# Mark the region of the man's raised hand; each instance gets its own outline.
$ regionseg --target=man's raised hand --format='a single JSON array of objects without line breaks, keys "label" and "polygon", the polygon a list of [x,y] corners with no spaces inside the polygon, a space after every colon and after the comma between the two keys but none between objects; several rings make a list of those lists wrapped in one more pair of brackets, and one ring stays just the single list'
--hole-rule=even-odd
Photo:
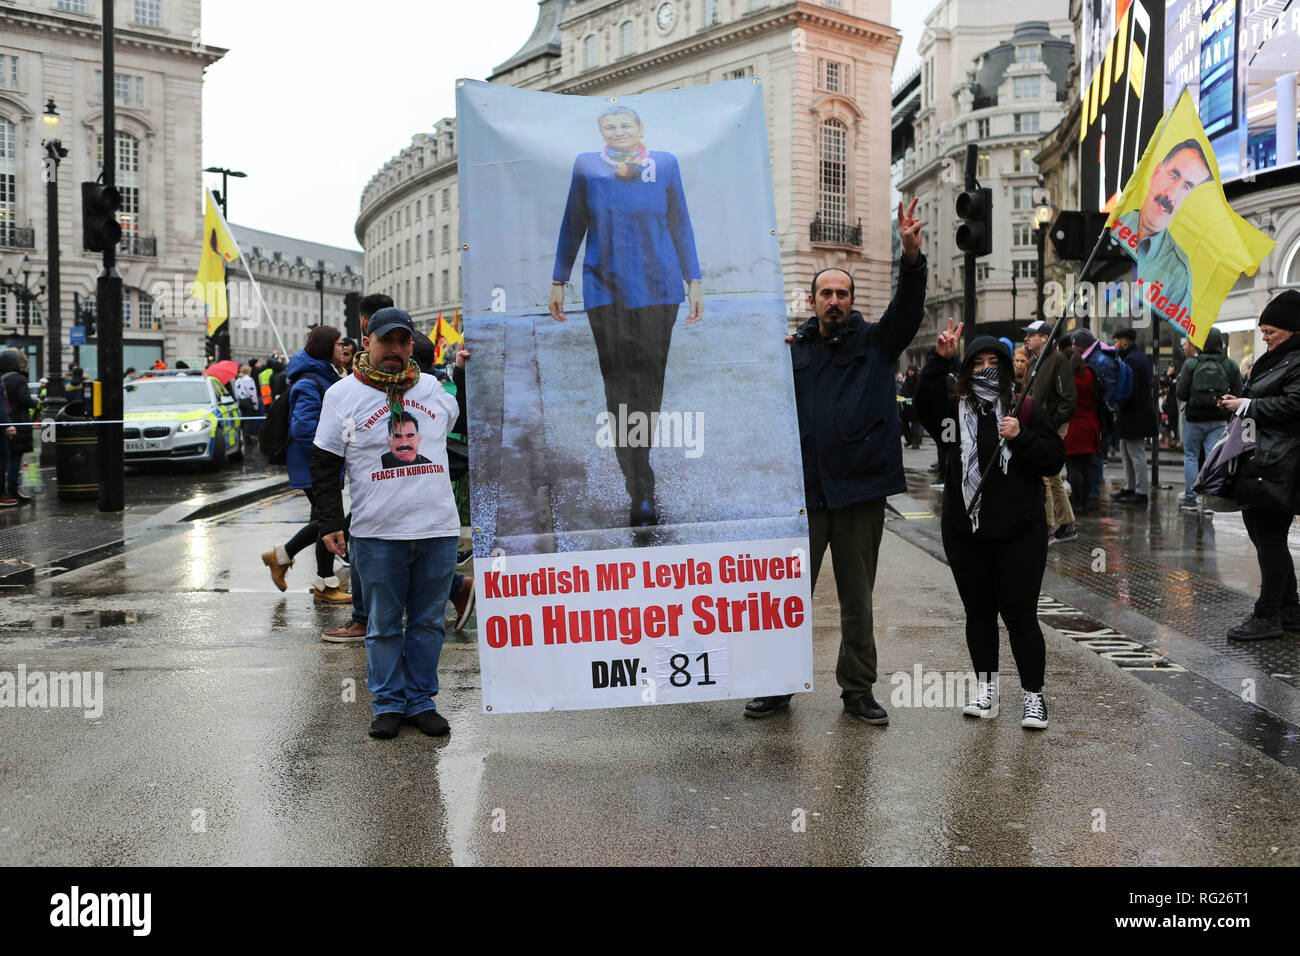
[{"label": "man's raised hand", "polygon": [[948,317],[947,332],[941,332],[937,339],[936,350],[940,357],[948,359],[955,355],[961,338],[964,322],[957,324],[954,331],[954,317]]},{"label": "man's raised hand", "polygon": [[915,262],[920,252],[920,234],[923,222],[913,216],[919,200],[915,196],[905,212],[902,201],[898,204],[898,227],[904,258],[909,262]]}]

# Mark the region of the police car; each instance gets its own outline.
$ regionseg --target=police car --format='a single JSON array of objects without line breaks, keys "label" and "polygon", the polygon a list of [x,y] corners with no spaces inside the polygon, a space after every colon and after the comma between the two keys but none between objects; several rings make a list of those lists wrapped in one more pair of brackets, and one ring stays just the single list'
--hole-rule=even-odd
[{"label": "police car", "polygon": [[244,451],[242,424],[235,400],[217,378],[203,374],[200,370],[146,372],[124,386],[124,454],[126,463],[163,462],[198,462],[208,470],[216,470],[229,460],[242,458]]}]

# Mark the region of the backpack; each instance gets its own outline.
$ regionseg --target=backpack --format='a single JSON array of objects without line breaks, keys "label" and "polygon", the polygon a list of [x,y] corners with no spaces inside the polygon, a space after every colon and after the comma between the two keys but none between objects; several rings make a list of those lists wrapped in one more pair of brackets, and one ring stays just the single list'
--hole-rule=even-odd
[{"label": "backpack", "polygon": [[1223,417],[1223,412],[1217,407],[1216,396],[1227,393],[1230,387],[1223,356],[1205,354],[1189,361],[1194,362],[1191,378],[1189,398],[1186,411],[1200,420],[1211,420]]},{"label": "backpack", "polygon": [[1114,402],[1117,407],[1127,401],[1132,396],[1134,389],[1134,374],[1131,366],[1124,360],[1116,356],[1113,360],[1117,366],[1117,372],[1114,393]]},{"label": "backpack", "polygon": [[1116,410],[1132,396],[1134,384],[1134,374],[1131,366],[1112,352],[1104,351],[1099,345],[1094,353],[1086,362],[1098,376],[1103,386],[1103,402],[1110,409]]},{"label": "backpack", "polygon": [[[281,393],[271,404],[258,434],[258,447],[269,463],[276,465],[285,465],[287,461],[287,453],[290,443],[290,404],[292,388]],[[322,393],[330,386],[323,379],[310,373],[304,373],[304,377],[311,377],[322,385]]]}]

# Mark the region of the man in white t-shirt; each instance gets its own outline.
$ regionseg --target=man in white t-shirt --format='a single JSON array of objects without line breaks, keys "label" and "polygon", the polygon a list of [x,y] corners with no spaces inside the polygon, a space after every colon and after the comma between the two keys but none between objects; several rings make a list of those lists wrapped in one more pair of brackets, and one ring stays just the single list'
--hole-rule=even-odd
[{"label": "man in white t-shirt", "polygon": [[[375,715],[369,735],[383,740],[395,737],[404,720],[431,736],[446,735],[450,727],[436,709],[437,667],[444,636],[443,615],[459,544],[460,522],[447,468],[446,439],[463,410],[432,375],[422,375],[412,359],[414,326],[408,313],[388,307],[373,314],[352,374],[326,391],[310,463],[316,504],[312,515],[329,550],[338,555],[344,553],[344,515],[338,473],[346,466],[352,499],[350,534],[351,573],[364,585],[367,610],[367,675]],[[461,351],[457,363],[461,376],[467,352]]]}]

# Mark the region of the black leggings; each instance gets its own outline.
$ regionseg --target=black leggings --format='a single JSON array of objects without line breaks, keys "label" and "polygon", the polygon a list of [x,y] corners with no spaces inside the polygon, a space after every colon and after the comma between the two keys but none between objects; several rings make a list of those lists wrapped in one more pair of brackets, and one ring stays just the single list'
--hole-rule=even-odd
[{"label": "black leggings", "polygon": [[1071,488],[1070,500],[1072,507],[1078,511],[1083,510],[1088,497],[1090,485],[1090,470],[1094,453],[1070,455],[1066,459],[1067,475]]},{"label": "black leggings", "polygon": [[1294,608],[1298,604],[1297,583],[1293,557],[1288,548],[1287,538],[1294,516],[1290,512],[1244,508],[1242,512],[1243,522],[1256,549],[1261,575],[1261,590],[1255,606],[1256,616],[1269,618],[1277,617],[1283,607]]},{"label": "black leggings", "polygon": [[[598,355],[612,434],[617,435],[621,405],[624,417],[638,411],[649,417],[661,411],[666,364],[679,303],[628,309],[615,305],[591,307],[587,312]],[[624,476],[627,492],[634,502],[654,497],[654,476],[650,466],[650,444],[629,447],[616,443],[615,454]]]},{"label": "black leggings", "polygon": [[998,672],[999,638],[997,619],[999,612],[1009,632],[1010,644],[1024,691],[1041,692],[1045,669],[1045,641],[1036,615],[1047,550],[1045,520],[1025,522],[1023,529],[1004,541],[990,542],[978,536],[943,531],[943,544],[966,614],[966,638],[974,670],[980,675]]},{"label": "black leggings", "polygon": [[[321,540],[317,526],[313,523],[307,523],[285,545],[285,549],[291,559],[298,553],[314,543],[317,575],[323,579],[334,576],[333,563],[333,555]],[[305,495],[314,508],[315,500],[311,489],[305,489]]]}]

